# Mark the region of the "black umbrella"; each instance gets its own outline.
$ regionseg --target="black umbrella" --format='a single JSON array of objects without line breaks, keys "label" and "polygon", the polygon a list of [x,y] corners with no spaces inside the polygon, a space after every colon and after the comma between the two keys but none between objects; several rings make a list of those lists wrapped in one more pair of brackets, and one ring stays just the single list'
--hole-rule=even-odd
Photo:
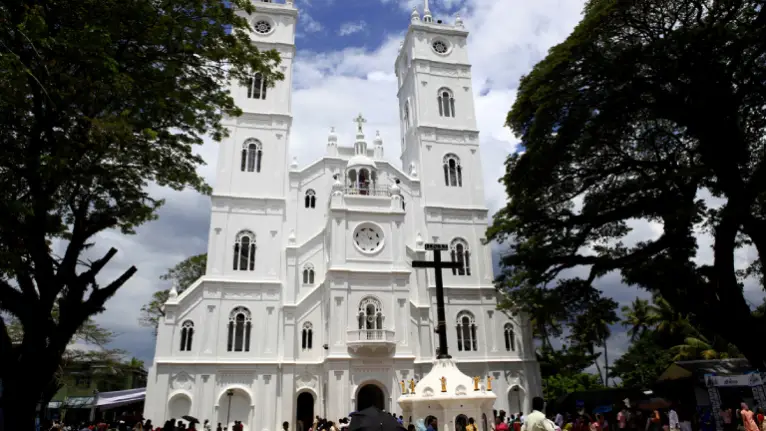
[{"label": "black umbrella", "polygon": [[191,424],[192,423],[200,423],[200,421],[194,417],[187,415],[185,415],[181,418],[187,421]]},{"label": "black umbrella", "polygon": [[351,419],[348,431],[406,431],[391,414],[382,412],[378,407],[371,406],[361,411],[353,413]]}]

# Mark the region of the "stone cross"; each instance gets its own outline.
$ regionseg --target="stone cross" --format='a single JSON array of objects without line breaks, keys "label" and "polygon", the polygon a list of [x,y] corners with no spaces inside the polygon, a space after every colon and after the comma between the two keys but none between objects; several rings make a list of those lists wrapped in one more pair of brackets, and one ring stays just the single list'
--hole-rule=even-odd
[{"label": "stone cross", "polygon": [[425,250],[434,252],[434,261],[412,261],[412,268],[434,268],[435,272],[435,282],[437,301],[437,331],[439,335],[439,349],[437,359],[451,358],[448,352],[444,296],[442,273],[442,269],[448,269],[457,268],[461,266],[459,262],[441,262],[441,251],[449,250],[446,244],[432,244],[425,244]]},{"label": "stone cross", "polygon": [[361,113],[360,113],[357,118],[356,117],[353,121],[357,123],[358,131],[358,133],[363,133],[363,124],[367,122],[364,118]]}]

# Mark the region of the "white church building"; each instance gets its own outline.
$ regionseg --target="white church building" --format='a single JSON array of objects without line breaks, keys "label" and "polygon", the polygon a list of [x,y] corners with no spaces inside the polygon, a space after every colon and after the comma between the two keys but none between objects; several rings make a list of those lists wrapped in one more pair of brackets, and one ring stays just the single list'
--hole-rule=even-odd
[{"label": "white church building", "polygon": [[289,158],[292,76],[298,11],[291,0],[280,3],[258,1],[251,19],[254,41],[261,49],[278,49],[285,79],[267,89],[257,75],[248,87],[233,85],[232,95],[245,114],[225,120],[231,135],[221,143],[213,196],[206,275],[179,294],[174,286],[159,325],[155,358],[149,374],[144,416],[157,424],[186,415],[223,424],[241,421],[246,430],[279,430],[286,420],[294,431],[299,418],[309,427],[314,415],[335,420],[372,404],[398,414],[402,380],[417,380],[430,371],[435,355],[436,300],[433,270],[413,269],[411,261],[434,259],[423,247],[431,241],[450,245],[442,257],[460,263],[460,268],[443,272],[450,353],[467,376],[491,377],[497,410],[530,412],[531,397],[541,395],[541,380],[528,321],[497,310],[490,248],[482,243],[488,221],[467,42],[468,33],[459,17],[450,23],[435,20],[428,9],[412,11],[411,22],[394,66],[397,77],[402,151],[399,164],[384,159],[382,138],[365,130],[362,115],[356,120],[354,142],[341,142],[333,130],[328,135],[325,156],[301,168]]}]

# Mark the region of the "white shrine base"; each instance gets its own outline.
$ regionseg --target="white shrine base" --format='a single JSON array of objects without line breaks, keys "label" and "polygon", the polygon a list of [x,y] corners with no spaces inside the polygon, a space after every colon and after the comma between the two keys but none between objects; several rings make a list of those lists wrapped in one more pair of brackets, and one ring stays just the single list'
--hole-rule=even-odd
[{"label": "white shrine base", "polygon": [[399,397],[398,401],[405,419],[414,422],[433,416],[437,418],[439,429],[453,430],[457,422],[462,421],[466,423],[469,418],[474,418],[478,429],[483,430],[489,430],[488,423],[493,417],[492,410],[497,397],[491,390],[487,390],[483,383],[484,379],[480,381],[477,389],[473,379],[460,371],[453,359],[439,359],[434,362],[432,370],[420,381],[416,384],[414,393],[407,393]]}]

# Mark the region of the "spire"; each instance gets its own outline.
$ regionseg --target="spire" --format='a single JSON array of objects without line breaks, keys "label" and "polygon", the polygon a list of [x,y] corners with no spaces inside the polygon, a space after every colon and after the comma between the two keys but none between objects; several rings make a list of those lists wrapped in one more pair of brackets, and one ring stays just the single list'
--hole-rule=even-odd
[{"label": "spire", "polygon": [[411,22],[416,22],[420,21],[420,17],[416,7],[413,7],[413,9],[411,15]]},{"label": "spire", "polygon": [[427,23],[433,22],[432,21],[432,16],[429,7],[429,0],[424,0],[424,8],[423,21]]}]

